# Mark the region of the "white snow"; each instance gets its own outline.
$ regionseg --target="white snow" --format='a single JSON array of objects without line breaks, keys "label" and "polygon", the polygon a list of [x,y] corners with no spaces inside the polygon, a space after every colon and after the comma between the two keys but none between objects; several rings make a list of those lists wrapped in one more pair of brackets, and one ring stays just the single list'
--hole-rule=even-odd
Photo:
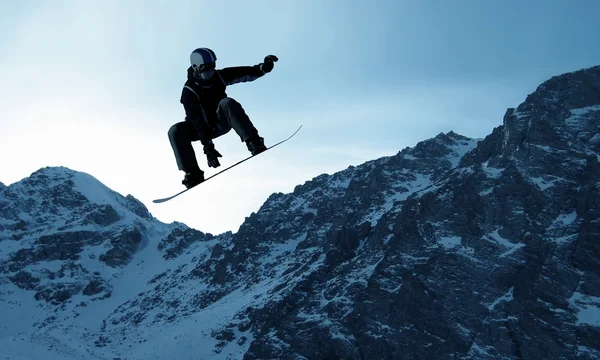
[{"label": "white snow", "polygon": [[[192,244],[193,249],[172,260],[164,260],[154,246],[147,246],[138,253],[135,260],[123,269],[113,271],[113,295],[105,300],[87,302],[87,307],[78,317],[69,319],[70,325],[62,327],[53,326],[36,332],[30,332],[33,324],[42,320],[48,315],[45,309],[38,306],[30,291],[23,291],[10,283],[0,284],[0,313],[5,314],[0,329],[0,346],[3,350],[3,355],[11,359],[98,359],[107,360],[124,356],[130,360],[178,358],[218,359],[225,358],[241,358],[252,340],[250,331],[242,333],[234,327],[235,340],[221,348],[219,353],[213,352],[219,341],[212,337],[213,332],[235,321],[234,315],[249,305],[257,306],[271,290],[287,279],[269,278],[253,286],[235,290],[211,305],[177,321],[156,326],[150,322],[143,322],[134,328],[119,325],[107,328],[113,340],[122,334],[123,343],[113,343],[97,349],[92,343],[98,336],[92,338],[89,334],[98,331],[103,319],[107,318],[113,310],[126,301],[135,298],[138,293],[152,289],[147,284],[150,279],[163,272],[193,263],[192,257],[209,256],[209,251],[217,240]],[[191,280],[189,284],[182,284],[182,293],[177,296],[183,300],[207,288],[208,284]],[[294,239],[274,247],[272,256],[283,256],[305,238],[305,233]],[[71,300],[74,305],[86,299],[81,295],[75,295]],[[162,310],[157,308],[146,315],[151,319]],[[96,260],[82,259],[86,267]],[[160,237],[149,240],[155,245]],[[21,312],[22,308],[31,309],[27,313]],[[4,294],[12,294],[9,301]],[[159,228],[154,231],[160,235]],[[111,269],[101,269],[105,272]]]},{"label": "white snow", "polygon": [[575,209],[573,209],[571,213],[565,214],[560,214],[553,222],[548,229],[548,230],[565,227],[570,225],[574,223],[576,221],[577,217],[577,213]]},{"label": "white snow", "polygon": [[281,256],[287,255],[292,252],[295,251],[298,244],[306,239],[307,235],[306,232],[293,239],[291,239],[281,244],[271,245],[267,255],[261,258],[261,263],[266,264],[273,263],[280,259]]},{"label": "white snow", "polygon": [[[575,208],[569,213],[565,213],[558,215],[552,223],[546,230],[550,235],[554,232],[559,234],[562,236],[556,236],[554,237],[550,236],[547,238],[558,244],[562,244],[569,243],[577,238],[578,234],[578,229],[568,228],[572,225],[577,221],[577,214]],[[565,232],[569,232],[566,235]]]},{"label": "white snow", "polygon": [[314,190],[313,192],[306,194],[302,197],[298,197],[293,200],[289,208],[292,211],[298,211],[301,207],[301,212],[304,213],[312,213],[313,215],[317,215],[317,210],[313,208],[310,208],[309,205],[308,200],[310,200],[314,194]]},{"label": "white snow", "polygon": [[501,236],[499,233],[499,229],[497,229],[483,237],[486,240],[495,242],[506,247],[512,248],[515,245],[509,241]]},{"label": "white snow", "polygon": [[519,249],[525,246],[525,244],[523,243],[517,243],[519,244],[514,244],[514,246],[508,250],[503,253],[499,255],[500,258],[508,256],[512,254],[518,250]]},{"label": "white snow", "polygon": [[530,181],[537,186],[542,191],[544,191],[549,188],[556,185],[557,182],[565,182],[567,181],[563,178],[554,176],[546,175],[542,177],[534,177],[530,176]]},{"label": "white snow", "polygon": [[8,255],[22,248],[23,244],[19,241],[7,239],[0,241],[0,261],[4,261],[8,259]]},{"label": "white snow", "polygon": [[349,177],[345,178],[335,179],[330,182],[329,186],[333,188],[340,189],[344,189],[348,188],[349,185],[351,180],[351,177]]},{"label": "white snow", "polygon": [[120,216],[124,222],[130,222],[136,219],[138,217],[123,206],[124,197],[106,186],[91,175],[81,172],[77,172],[72,180],[74,182],[76,190],[93,203],[100,205],[110,205]]},{"label": "white snow", "polygon": [[[361,221],[366,221],[370,222],[372,226],[375,226],[382,216],[393,209],[395,204],[404,201],[415,192],[422,190],[430,186],[432,182],[429,176],[419,173],[411,174],[407,173],[405,174],[413,176],[412,180],[408,181],[400,181],[392,185],[392,189],[399,189],[396,191],[386,196],[384,204],[380,206],[372,206],[369,213],[363,217]],[[397,207],[394,211],[397,212],[401,210],[401,207]],[[404,190],[408,188],[408,192]]]},{"label": "white snow", "polygon": [[[33,296],[35,292],[23,290],[17,287],[10,282],[2,283],[0,277],[0,314],[2,314],[2,318],[0,322],[0,339],[21,333],[31,331],[34,324],[43,320],[48,314],[46,309],[38,306],[38,302]],[[0,348],[3,348],[2,343],[0,341]],[[25,311],[22,309],[28,309]]]},{"label": "white snow", "polygon": [[[0,312],[3,316],[0,327],[0,346],[5,357],[12,359],[45,359],[54,360],[71,358],[92,359],[112,359],[120,355],[107,348],[96,348],[93,343],[94,339],[86,338],[87,334],[97,332],[105,319],[124,302],[136,298],[137,294],[149,290],[148,281],[163,272],[193,263],[192,258],[209,257],[209,251],[218,240],[199,242],[191,245],[186,252],[173,260],[165,260],[155,246],[173,229],[171,225],[147,221],[132,214],[120,222],[116,229],[139,222],[146,226],[149,237],[144,238],[134,261],[123,268],[113,268],[98,260],[99,256],[106,252],[106,244],[85,247],[76,263],[81,265],[90,274],[98,270],[112,287],[112,294],[109,298],[91,302],[92,297],[76,294],[66,302],[64,311],[49,313],[43,302],[35,300],[33,291],[21,290],[8,281],[0,281]],[[208,314],[223,321],[230,321],[232,315],[221,308],[212,315],[210,309],[205,309],[197,316],[188,318],[182,327],[172,324],[172,334],[184,333],[180,340],[163,336],[163,326],[152,328],[141,324],[139,328],[123,330],[132,337],[148,336],[145,344],[135,344],[132,359],[164,358],[169,357],[175,347],[181,352],[181,358],[189,358],[190,354],[205,352],[205,359],[219,357],[212,352],[215,340],[208,334],[203,338],[198,336],[199,322],[207,328],[217,326],[222,323],[199,321],[198,316]],[[118,201],[119,195],[102,186],[96,187],[96,192],[89,193],[85,186],[93,187],[99,184],[91,177],[83,175],[73,178],[91,200],[111,205],[118,211],[127,212]],[[60,261],[45,261],[24,268],[33,275],[58,271],[64,263]],[[0,240],[0,260],[28,245],[22,241]],[[243,346],[228,344],[220,354],[228,354],[237,358],[249,344],[248,340]],[[36,324],[40,324],[50,315],[58,316],[54,324],[70,324],[59,327],[54,325],[32,332]],[[250,301],[251,294],[244,297],[234,292],[233,299]],[[202,282],[193,285],[198,292],[207,287]],[[134,341],[123,341],[121,350],[128,352],[125,347]],[[40,285],[54,281],[43,277]],[[76,307],[84,301],[86,305],[85,310]],[[80,281],[77,274],[72,278],[73,282]],[[147,316],[152,317],[158,313],[158,309],[154,313],[150,312]],[[185,300],[187,294],[181,294],[181,298]],[[237,311],[234,305],[231,311]],[[182,347],[174,346],[181,343]]]},{"label": "white snow", "polygon": [[578,319],[577,320],[576,325],[586,324],[591,326],[600,327],[600,297],[597,297],[583,294],[578,291],[575,291],[569,300],[570,306],[574,308],[577,312]]},{"label": "white snow", "polygon": [[479,195],[482,196],[486,196],[492,193],[494,189],[494,187],[490,187],[486,189],[479,192]]},{"label": "white snow", "polygon": [[90,201],[97,204],[104,205],[104,204],[111,205],[115,207],[120,207],[117,200],[120,195],[115,192],[87,173],[79,172],[72,179],[75,185],[75,189]]},{"label": "white snow", "polygon": [[571,128],[577,130],[581,130],[584,128],[588,118],[586,117],[589,113],[596,112],[600,112],[600,105],[596,105],[587,107],[574,109],[571,110],[571,116],[565,119],[565,123]]},{"label": "white snow", "polygon": [[496,230],[488,234],[483,236],[482,239],[499,244],[507,249],[506,251],[499,255],[499,258],[505,257],[512,254],[526,245],[523,243],[513,243],[502,237],[499,233],[499,229]]},{"label": "white snow", "polygon": [[471,139],[467,140],[460,140],[455,144],[448,147],[453,151],[452,155],[446,157],[452,163],[452,167],[454,168],[458,167],[459,163],[463,156],[472,150],[478,145],[476,144],[482,140],[479,139]]},{"label": "white snow", "polygon": [[445,249],[451,249],[461,245],[461,238],[459,237],[454,236],[452,237],[441,237],[438,243],[442,245]]},{"label": "white snow", "polygon": [[474,262],[478,263],[481,261],[474,256],[475,251],[474,248],[463,245],[459,247],[457,252],[456,250],[456,254],[463,256]]},{"label": "white snow", "polygon": [[586,355],[585,359],[586,358],[594,359],[595,358],[600,358],[600,351],[581,345],[578,345],[577,351],[578,349],[577,356],[580,357]]},{"label": "white snow", "polygon": [[547,152],[553,153],[558,151],[551,147],[546,145],[532,144],[528,144],[531,146],[544,151]]},{"label": "white snow", "polygon": [[495,179],[499,178],[504,169],[495,168],[491,167],[488,166],[488,162],[486,160],[486,162],[482,164],[482,169],[490,179]]},{"label": "white snow", "polygon": [[392,239],[394,235],[392,234],[387,235],[383,240],[383,243],[385,244],[389,244],[387,243]]},{"label": "white snow", "polygon": [[544,301],[539,298],[538,297],[537,301],[547,306],[548,310],[558,314],[559,313],[566,313],[566,311],[562,309],[557,308],[552,304]]},{"label": "white snow", "polygon": [[560,245],[562,244],[566,244],[571,242],[577,238],[578,234],[570,234],[572,235],[567,235],[559,237],[551,238],[552,241]]},{"label": "white snow", "polygon": [[506,293],[495,300],[488,306],[488,308],[491,312],[499,303],[504,302],[509,302],[513,300],[514,287],[511,287]]},{"label": "white snow", "polygon": [[45,261],[36,263],[27,267],[27,271],[33,273],[44,271],[56,272],[59,271],[64,264],[64,261],[58,260],[55,260],[51,261]]}]

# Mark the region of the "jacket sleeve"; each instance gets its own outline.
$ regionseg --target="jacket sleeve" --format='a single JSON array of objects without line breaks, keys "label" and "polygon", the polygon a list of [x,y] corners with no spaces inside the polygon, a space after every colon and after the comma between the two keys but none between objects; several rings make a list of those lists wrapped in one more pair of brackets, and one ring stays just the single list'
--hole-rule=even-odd
[{"label": "jacket sleeve", "polygon": [[185,120],[193,126],[197,133],[197,137],[203,145],[209,144],[211,139],[210,134],[210,129],[205,119],[204,113],[196,94],[191,90],[184,86],[182,93],[180,102],[182,103],[186,115]]},{"label": "jacket sleeve", "polygon": [[230,67],[219,70],[220,75],[227,86],[242,82],[248,82],[253,81],[261,77],[265,74],[261,69],[259,63],[258,65],[250,66]]}]

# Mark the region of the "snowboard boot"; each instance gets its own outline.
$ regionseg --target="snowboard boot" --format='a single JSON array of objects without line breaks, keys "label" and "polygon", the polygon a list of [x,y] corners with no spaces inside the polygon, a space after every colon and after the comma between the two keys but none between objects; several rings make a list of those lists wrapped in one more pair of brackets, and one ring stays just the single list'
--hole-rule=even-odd
[{"label": "snowboard boot", "polygon": [[182,182],[183,185],[188,189],[197,185],[203,182],[204,180],[204,172],[199,169],[198,169],[191,172],[186,172],[185,176]]},{"label": "snowboard boot", "polygon": [[267,148],[264,144],[264,140],[261,136],[255,135],[246,140],[246,144],[248,149],[251,153],[253,156],[258,154],[266,150],[267,150]]}]

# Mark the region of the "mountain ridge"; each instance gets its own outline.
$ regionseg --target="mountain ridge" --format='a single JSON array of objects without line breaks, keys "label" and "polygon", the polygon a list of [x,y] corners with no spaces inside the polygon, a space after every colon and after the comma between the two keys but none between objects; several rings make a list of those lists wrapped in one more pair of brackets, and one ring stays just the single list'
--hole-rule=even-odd
[{"label": "mountain ridge", "polygon": [[[600,191],[600,66],[556,76],[543,83],[517,107],[507,109],[502,124],[483,139],[472,139],[452,132],[442,133],[397,153],[331,174],[323,174],[295,187],[293,193],[272,193],[258,211],[249,215],[236,233],[206,234],[180,223],[160,224],[134,196],[122,197],[87,175],[51,168],[35,173],[22,184],[0,188],[0,298],[4,315],[19,309],[34,309],[31,320],[0,328],[0,345],[16,357],[56,343],[50,353],[57,358],[133,359],[190,358],[374,359],[379,358],[460,359],[600,359],[600,314]],[[32,198],[37,186],[43,196]]]}]

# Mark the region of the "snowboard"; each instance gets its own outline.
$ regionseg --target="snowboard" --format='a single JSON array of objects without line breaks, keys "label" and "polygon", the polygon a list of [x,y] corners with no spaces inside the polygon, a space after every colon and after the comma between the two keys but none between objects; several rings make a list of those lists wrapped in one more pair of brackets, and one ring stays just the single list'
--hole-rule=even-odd
[{"label": "snowboard", "polygon": [[287,141],[296,135],[302,127],[302,124],[292,135],[285,139],[269,147],[264,151],[258,154],[250,156],[214,174],[207,178],[201,183],[189,188],[187,188],[174,195],[164,198],[153,200],[154,203],[163,203],[172,199],[200,185],[207,181],[240,164],[254,157],[264,153],[269,150]]}]

